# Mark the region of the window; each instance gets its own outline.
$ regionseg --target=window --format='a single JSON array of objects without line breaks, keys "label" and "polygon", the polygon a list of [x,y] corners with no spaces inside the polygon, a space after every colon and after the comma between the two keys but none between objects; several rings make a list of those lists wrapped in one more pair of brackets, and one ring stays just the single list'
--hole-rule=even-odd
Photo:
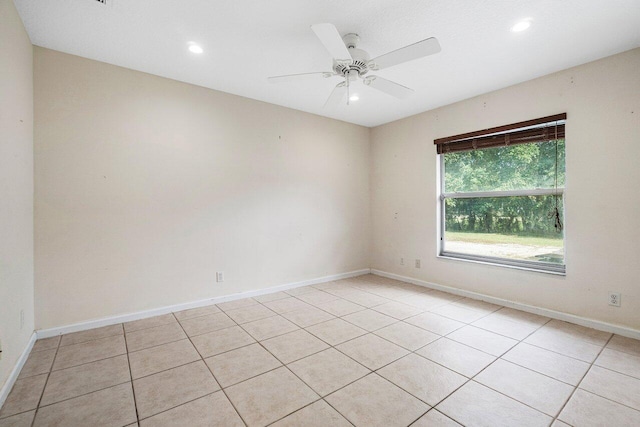
[{"label": "window", "polygon": [[564,237],[565,125],[566,114],[553,116],[436,140],[437,149],[440,159],[440,240],[439,255],[444,256],[564,274],[565,270]]}]

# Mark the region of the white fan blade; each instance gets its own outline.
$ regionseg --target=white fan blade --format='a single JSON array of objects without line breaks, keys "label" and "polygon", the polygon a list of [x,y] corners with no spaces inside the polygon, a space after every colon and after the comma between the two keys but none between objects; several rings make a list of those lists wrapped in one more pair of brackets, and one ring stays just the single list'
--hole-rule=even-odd
[{"label": "white fan blade", "polygon": [[428,39],[415,43],[380,56],[370,61],[375,64],[374,69],[382,69],[394,66],[406,62],[428,56],[440,52],[441,48],[437,39],[435,38],[428,38]]},{"label": "white fan blade", "polygon": [[369,76],[365,82],[368,85],[374,88],[397,98],[403,99],[411,95],[414,91],[409,88],[378,76]]},{"label": "white fan blade", "polygon": [[324,107],[334,107],[338,105],[346,95],[346,86],[344,82],[342,82],[335,86],[335,87],[327,100],[324,105]]},{"label": "white fan blade", "polygon": [[319,77],[327,78],[331,77],[335,75],[335,73],[327,72],[313,72],[311,73],[306,73],[286,75],[268,77],[268,81],[271,83],[277,83],[301,80],[317,79]]},{"label": "white fan blade", "polygon": [[313,24],[311,28],[333,58],[337,60],[351,60],[351,56],[338,31],[334,25],[329,23]]}]

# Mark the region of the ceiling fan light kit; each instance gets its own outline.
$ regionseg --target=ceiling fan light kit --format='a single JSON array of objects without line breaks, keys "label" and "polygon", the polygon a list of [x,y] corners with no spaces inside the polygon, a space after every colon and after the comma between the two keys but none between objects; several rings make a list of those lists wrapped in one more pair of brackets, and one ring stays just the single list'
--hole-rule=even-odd
[{"label": "ceiling fan light kit", "polygon": [[270,82],[277,83],[319,76],[326,78],[337,76],[344,80],[336,85],[325,103],[325,107],[335,107],[346,97],[347,106],[351,98],[349,93],[351,84],[361,79],[363,84],[400,99],[406,98],[413,93],[412,89],[375,75],[366,75],[370,70],[377,71],[437,53],[441,50],[439,43],[436,38],[429,38],[396,50],[372,59],[367,52],[357,47],[360,40],[359,34],[349,33],[341,37],[335,26],[329,23],[311,25],[311,28],[333,59],[333,72],[317,72],[268,77]]}]

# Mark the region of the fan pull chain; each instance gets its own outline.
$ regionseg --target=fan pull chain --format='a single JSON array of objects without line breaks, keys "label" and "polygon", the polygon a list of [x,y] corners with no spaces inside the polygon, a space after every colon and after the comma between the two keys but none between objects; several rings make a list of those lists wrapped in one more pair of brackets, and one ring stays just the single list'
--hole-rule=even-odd
[{"label": "fan pull chain", "polygon": [[347,105],[350,105],[350,90],[349,73],[347,73],[346,76],[347,97]]},{"label": "fan pull chain", "polygon": [[555,127],[555,192],[554,197],[555,201],[555,205],[554,209],[550,212],[549,216],[553,218],[554,222],[554,227],[557,233],[561,233],[563,229],[563,225],[561,220],[560,215],[558,204],[558,144],[557,125],[557,121]]}]

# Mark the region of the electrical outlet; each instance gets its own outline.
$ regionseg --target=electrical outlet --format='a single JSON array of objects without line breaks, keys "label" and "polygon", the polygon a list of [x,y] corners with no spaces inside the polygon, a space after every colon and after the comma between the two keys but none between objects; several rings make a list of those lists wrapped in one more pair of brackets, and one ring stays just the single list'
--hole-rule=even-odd
[{"label": "electrical outlet", "polygon": [[24,327],[24,310],[21,310],[20,313],[20,329],[23,329]]},{"label": "electrical outlet", "polygon": [[0,361],[2,358],[2,343],[0,339]]},{"label": "electrical outlet", "polygon": [[224,282],[224,272],[216,272],[216,282]]},{"label": "electrical outlet", "polygon": [[400,265],[405,265],[404,259],[402,256],[400,259]]},{"label": "electrical outlet", "polygon": [[415,262],[415,268],[421,268],[421,263],[420,259],[416,259]]},{"label": "electrical outlet", "polygon": [[619,293],[613,292],[609,292],[608,297],[608,304],[613,306],[620,307],[621,303],[621,294]]}]

